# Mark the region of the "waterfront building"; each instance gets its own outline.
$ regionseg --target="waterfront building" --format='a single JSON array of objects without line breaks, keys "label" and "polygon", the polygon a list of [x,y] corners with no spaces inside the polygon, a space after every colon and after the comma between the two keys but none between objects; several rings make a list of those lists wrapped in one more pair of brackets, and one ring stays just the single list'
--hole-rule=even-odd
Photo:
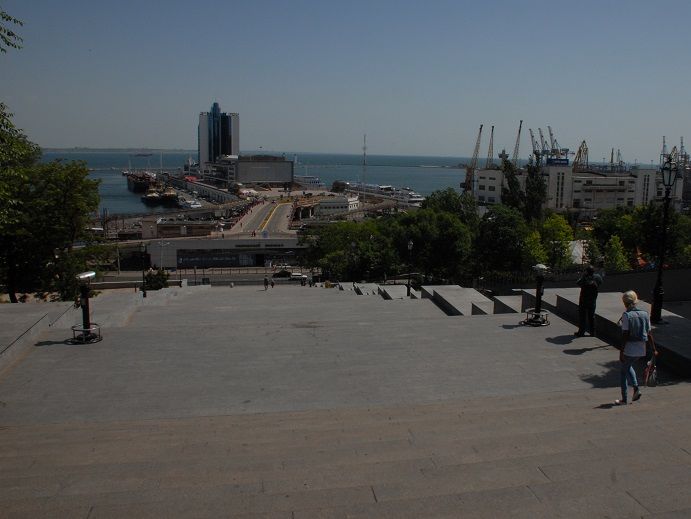
[{"label": "waterfront building", "polygon": [[[549,164],[542,167],[541,172],[547,187],[547,199],[544,207],[560,212],[577,212],[584,218],[591,218],[598,210],[645,205],[652,201],[661,201],[664,195],[661,175],[658,169],[635,166],[628,168],[612,168],[608,166],[592,166],[586,169],[575,168],[567,164]],[[502,189],[505,185],[504,173],[499,169],[478,169],[475,174],[472,190],[473,197],[482,205],[500,204]],[[672,193],[672,205],[679,210],[682,204],[683,180],[678,178]],[[522,189],[525,189],[526,171],[518,170],[517,177]]]},{"label": "waterfront building", "polygon": [[359,200],[358,196],[347,195],[342,195],[338,196],[331,196],[323,198],[317,204],[315,211],[315,216],[320,217],[328,217],[347,213],[358,210],[359,206]]},{"label": "waterfront building", "polygon": [[222,156],[239,156],[239,113],[221,113],[219,104],[214,101],[210,112],[203,112],[199,115],[198,138],[198,161],[201,166],[205,164],[218,162]]}]

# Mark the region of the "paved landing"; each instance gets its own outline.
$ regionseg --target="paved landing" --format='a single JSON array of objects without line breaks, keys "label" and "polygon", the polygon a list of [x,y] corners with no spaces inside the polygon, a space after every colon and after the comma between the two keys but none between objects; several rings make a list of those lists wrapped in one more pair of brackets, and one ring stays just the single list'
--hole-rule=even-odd
[{"label": "paved landing", "polygon": [[124,325],[115,320],[103,330],[105,340],[93,346],[62,345],[65,330],[50,330],[28,356],[0,379],[0,517],[241,517],[245,518],[596,517],[660,517],[691,515],[691,384],[669,378],[664,386],[646,389],[640,402],[622,409],[608,404],[618,396],[616,350],[596,338],[572,339],[573,326],[556,317],[548,328],[518,327],[522,314],[477,316],[472,319],[446,317],[430,302],[350,296],[336,289],[278,286],[269,292],[257,287],[189,289],[175,297],[158,297],[158,303],[139,305]]}]

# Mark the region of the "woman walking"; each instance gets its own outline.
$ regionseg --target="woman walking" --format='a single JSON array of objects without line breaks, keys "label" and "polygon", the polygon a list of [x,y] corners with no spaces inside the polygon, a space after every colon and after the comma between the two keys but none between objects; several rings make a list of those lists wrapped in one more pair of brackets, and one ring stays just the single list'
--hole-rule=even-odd
[{"label": "woman walking", "polygon": [[651,328],[650,318],[648,312],[637,308],[638,298],[636,292],[631,290],[624,293],[621,299],[626,308],[621,318],[622,340],[622,346],[620,350],[621,374],[621,400],[616,400],[614,405],[626,405],[628,401],[628,383],[634,388],[632,401],[636,401],[642,398],[635,371],[634,365],[638,360],[646,355],[646,345]]}]

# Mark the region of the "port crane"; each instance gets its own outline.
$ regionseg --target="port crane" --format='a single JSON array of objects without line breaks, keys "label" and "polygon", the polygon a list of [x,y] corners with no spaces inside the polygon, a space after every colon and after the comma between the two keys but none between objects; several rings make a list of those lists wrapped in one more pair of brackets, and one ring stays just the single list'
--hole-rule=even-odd
[{"label": "port crane", "polygon": [[518,162],[519,148],[521,132],[522,124],[522,120],[520,120],[518,132],[512,158],[512,162],[515,168],[519,167],[518,166]]},{"label": "port crane", "polygon": [[575,172],[580,171],[584,171],[588,169],[588,148],[585,140],[583,140],[577,151],[573,162],[573,166],[572,170]]},{"label": "port crane", "polygon": [[477,139],[474,150],[473,155],[471,159],[471,163],[466,166],[466,176],[465,181],[463,187],[465,192],[472,193],[474,178],[475,169],[477,168],[477,165],[482,133],[483,126],[481,123],[478,133]]},{"label": "port crane", "polygon": [[529,129],[533,153],[538,159],[542,156],[542,151],[535,137],[532,129]]},{"label": "port crane", "polygon": [[491,131],[487,158],[485,164],[485,169],[493,169],[494,167],[493,148],[493,138],[494,126],[492,126]]},{"label": "port crane", "polygon": [[545,138],[544,137],[543,132],[541,128],[538,128],[540,139],[541,149],[543,157],[544,156],[549,156],[550,154],[550,149]]}]

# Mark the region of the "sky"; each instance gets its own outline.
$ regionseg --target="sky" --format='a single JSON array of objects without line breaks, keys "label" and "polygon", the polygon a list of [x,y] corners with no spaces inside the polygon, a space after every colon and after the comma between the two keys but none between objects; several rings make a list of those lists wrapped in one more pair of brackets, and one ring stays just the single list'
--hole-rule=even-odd
[{"label": "sky", "polygon": [[494,150],[512,152],[520,119],[524,121],[519,155],[526,159],[531,149],[528,130],[551,126],[560,145],[574,150],[586,139],[591,163],[609,159],[611,148],[620,149],[625,162],[658,162],[663,134],[671,147],[685,137],[691,141],[691,70],[689,66],[691,3],[687,1],[592,0],[572,1],[458,0],[440,1],[376,0],[362,1],[262,0],[186,1],[0,0],[0,8],[25,23],[17,31],[24,39],[23,49],[0,54],[0,99],[8,105],[16,124],[35,142],[44,147],[136,147],[196,149],[198,114],[218,101],[223,111],[240,113],[240,149],[361,154],[363,134],[367,134],[368,154],[471,156],[480,124],[485,126],[479,157],[486,157],[490,127],[494,124]]}]

